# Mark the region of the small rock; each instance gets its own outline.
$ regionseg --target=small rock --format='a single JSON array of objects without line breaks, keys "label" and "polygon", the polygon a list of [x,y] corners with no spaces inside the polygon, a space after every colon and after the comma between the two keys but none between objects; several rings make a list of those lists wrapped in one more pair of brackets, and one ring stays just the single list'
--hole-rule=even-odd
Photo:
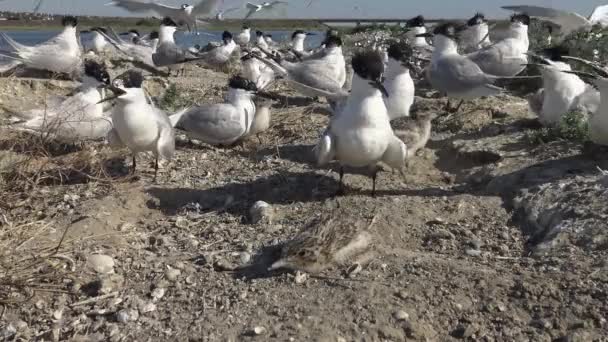
[{"label": "small rock", "polygon": [[191,285],[192,285],[196,283],[195,278],[191,275],[190,275],[186,277],[185,282],[186,284]]},{"label": "small rock", "polygon": [[112,257],[107,255],[100,254],[96,254],[89,256],[86,264],[96,272],[100,274],[107,274],[114,273],[114,269],[115,263]]},{"label": "small rock", "polygon": [[437,217],[433,219],[426,222],[428,223],[425,224],[430,225],[441,225],[445,223],[444,219],[441,218],[441,217]]},{"label": "small rock", "polygon": [[481,251],[480,250],[472,249],[468,249],[464,252],[469,256],[474,257],[479,257],[481,255]]},{"label": "small rock", "polygon": [[352,278],[362,271],[363,267],[358,263],[356,263],[352,265],[346,270],[346,277],[348,278]]},{"label": "small rock", "polygon": [[111,275],[103,276],[99,281],[99,288],[98,290],[99,294],[108,294],[113,292],[121,288],[124,284],[124,278],[122,275],[114,274],[109,274]]},{"label": "small rock", "polygon": [[168,280],[171,281],[175,282],[179,277],[181,275],[181,271],[179,269],[175,269],[171,268],[171,269],[166,270],[165,275]]},{"label": "small rock", "polygon": [[261,326],[257,326],[253,328],[253,333],[256,335],[262,335],[266,333],[267,329],[265,327]]},{"label": "small rock", "polygon": [[11,324],[9,324],[1,330],[3,331],[1,333],[5,340],[7,340],[14,336],[17,332],[16,328]]},{"label": "small rock", "polygon": [[271,224],[274,216],[273,209],[271,205],[263,201],[258,201],[251,207],[250,212],[251,221],[254,225],[261,222]]},{"label": "small rock", "polygon": [[116,313],[116,321],[123,324],[128,322],[130,318],[130,316],[126,309],[125,311],[124,309]]},{"label": "small rock", "polygon": [[231,264],[227,261],[223,259],[218,259],[214,264],[214,269],[217,271],[233,271],[237,268],[235,266]]},{"label": "small rock", "polygon": [[190,222],[185,218],[183,217],[179,217],[176,219],[175,226],[179,228],[184,229],[188,228],[190,226]]},{"label": "small rock", "polygon": [[156,302],[163,298],[166,292],[166,289],[164,288],[156,288],[152,291],[151,296],[154,302]]},{"label": "small rock", "polygon": [[302,284],[306,282],[308,277],[308,274],[304,272],[298,271],[296,271],[295,278],[295,283],[298,284]]},{"label": "small rock", "polygon": [[482,244],[481,240],[474,238],[475,239],[471,239],[468,243],[472,248],[476,250],[480,250],[483,244]]},{"label": "small rock", "polygon": [[408,320],[409,318],[409,314],[406,312],[402,310],[397,310],[393,315],[395,319],[399,321]]},{"label": "small rock", "polygon": [[54,320],[60,321],[63,316],[63,310],[61,309],[59,310],[55,310],[52,315]]},{"label": "small rock", "polygon": [[250,262],[251,258],[251,254],[247,252],[243,252],[239,254],[239,256],[241,264],[248,264]]},{"label": "small rock", "polygon": [[397,291],[397,296],[402,299],[407,299],[409,297],[409,293],[403,290],[402,290],[398,292]]},{"label": "small rock", "polygon": [[151,312],[156,311],[156,306],[155,304],[150,302],[151,303],[146,303],[140,306],[139,311],[143,314]]},{"label": "small rock", "polygon": [[127,222],[124,222],[118,226],[118,230],[122,232],[133,231],[135,230],[135,225],[131,223]]}]

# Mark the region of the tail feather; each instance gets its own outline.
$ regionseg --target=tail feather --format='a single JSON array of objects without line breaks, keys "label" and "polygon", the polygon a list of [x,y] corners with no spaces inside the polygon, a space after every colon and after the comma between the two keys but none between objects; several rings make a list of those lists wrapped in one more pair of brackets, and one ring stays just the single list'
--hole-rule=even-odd
[{"label": "tail feather", "polygon": [[187,107],[169,116],[169,119],[173,128],[177,127],[178,124],[184,114],[190,110],[190,107]]},{"label": "tail feather", "polygon": [[2,37],[10,47],[16,51],[23,50],[23,49],[28,48],[27,47],[17,42],[11,38],[5,33],[1,32],[3,33],[0,33],[0,37]]}]

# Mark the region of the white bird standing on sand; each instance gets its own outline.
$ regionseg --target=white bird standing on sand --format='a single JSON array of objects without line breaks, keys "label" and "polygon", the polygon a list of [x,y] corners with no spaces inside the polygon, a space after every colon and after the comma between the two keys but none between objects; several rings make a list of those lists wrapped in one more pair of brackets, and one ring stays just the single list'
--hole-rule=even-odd
[{"label": "white bird standing on sand", "polygon": [[99,27],[95,27],[90,29],[91,36],[89,40],[84,44],[83,43],[84,53],[92,51],[94,53],[98,55],[106,51],[107,46],[108,48],[109,43],[101,32],[106,32],[105,28]]},{"label": "white bird standing on sand", "polygon": [[122,39],[110,28],[103,31],[98,31],[102,36],[120,52],[125,55],[128,60],[133,61],[137,61],[142,63],[149,68],[157,69],[151,55],[154,54],[159,43],[159,34],[156,30],[149,34],[149,46],[128,42]]},{"label": "white bird standing on sand", "polygon": [[249,11],[244,18],[245,20],[252,16],[254,14],[259,12],[263,10],[268,11],[274,9],[279,5],[284,4],[288,4],[288,2],[284,1],[274,1],[270,2],[264,2],[260,4],[254,4],[250,2],[246,3],[246,7]]},{"label": "white bird standing on sand", "polygon": [[255,83],[258,90],[263,90],[271,84],[275,79],[275,74],[273,70],[265,64],[256,58],[254,56],[252,53],[247,53],[241,57],[241,75],[245,78]]},{"label": "white bird standing on sand", "polygon": [[406,36],[410,42],[410,45],[418,49],[428,49],[432,48],[424,36],[420,36],[427,33],[427,29],[425,25],[425,18],[421,15],[419,15],[409,20],[406,23]]},{"label": "white bird standing on sand", "polygon": [[343,166],[358,167],[367,167],[372,169],[372,177],[373,183],[372,196],[375,195],[377,168],[377,163],[382,162],[393,168],[401,170],[404,166],[407,155],[406,145],[394,135],[383,99],[383,95],[388,96],[382,83],[384,64],[382,56],[377,51],[367,51],[355,55],[352,60],[354,75],[352,91],[342,111],[333,117],[328,128],[315,148],[319,165],[324,165],[335,159],[340,163],[340,192],[344,191],[342,182],[344,171]]},{"label": "white bird standing on sand", "polygon": [[608,71],[600,65],[594,62],[574,57],[567,56],[563,56],[563,58],[579,62],[591,68],[595,73],[590,73],[575,71],[562,71],[564,72],[579,75],[584,80],[598,89],[600,93],[600,103],[598,108],[593,114],[589,115],[588,123],[590,140],[594,143],[600,145],[608,146]]},{"label": "white bird standing on sand", "polygon": [[527,62],[527,53],[529,48],[528,27],[530,23],[530,17],[525,14],[516,14],[511,17],[511,21],[506,38],[480,50],[465,55],[479,66],[483,72],[497,76],[514,76],[520,73],[524,69]]},{"label": "white bird standing on sand", "polygon": [[408,117],[410,114],[410,109],[414,101],[415,93],[415,86],[410,73],[413,51],[411,47],[405,43],[392,43],[388,49],[388,62],[385,77],[384,85],[388,93],[393,95],[388,97],[383,97],[388,111],[389,118],[392,120],[402,117]]},{"label": "white bird standing on sand", "polygon": [[428,71],[427,76],[432,86],[437,90],[445,94],[450,98],[456,98],[464,100],[468,100],[484,96],[489,96],[499,94],[503,89],[492,84],[499,79],[515,79],[519,77],[500,77],[486,73],[471,59],[466,55],[459,54],[456,40],[457,34],[457,25],[453,23],[446,23],[438,26],[434,29],[434,49]]},{"label": "white bird standing on sand", "polygon": [[175,7],[158,3],[154,1],[136,0],[115,0],[106,4],[122,8],[128,11],[136,13],[147,12],[152,12],[161,17],[169,17],[171,18],[180,25],[186,25],[191,32],[193,27],[196,32],[197,30],[197,17],[201,17],[209,15],[217,10],[222,0],[202,0],[194,6],[188,4],[184,4],[179,7]]},{"label": "white bird standing on sand", "polygon": [[516,6],[502,6],[501,8],[521,13],[544,20],[549,21],[559,26],[562,34],[562,38],[565,37],[571,33],[580,30],[589,30],[595,25],[599,25],[604,28],[608,26],[608,5],[602,5],[595,8],[590,16],[586,17],[574,12],[570,12],[546,7],[523,5]]},{"label": "white bird standing on sand", "polygon": [[459,43],[463,53],[470,53],[481,49],[491,44],[489,37],[489,27],[487,21],[482,13],[476,13],[473,17],[468,20],[466,24],[466,29],[460,32],[460,38]]},{"label": "white bird standing on sand", "polygon": [[9,126],[15,129],[34,132],[41,132],[65,142],[76,142],[91,139],[102,139],[112,127],[111,119],[103,112],[103,104],[99,103],[103,98],[99,88],[109,84],[110,78],[105,66],[89,59],[85,63],[83,81],[73,96],[58,99],[57,103],[23,113],[15,113],[14,117],[25,121]]},{"label": "white bird standing on sand", "polygon": [[235,76],[229,80],[229,88],[225,103],[196,106],[185,110],[171,116],[170,120],[173,127],[183,130],[188,137],[213,145],[231,145],[250,132],[256,111],[256,107],[253,101],[253,98],[257,90],[255,83],[240,76]]},{"label": "white bird standing on sand", "polygon": [[231,33],[225,30],[222,34],[222,45],[218,46],[207,51],[197,53],[196,56],[198,58],[203,62],[209,65],[216,66],[221,66],[229,61],[234,51],[236,50],[237,46],[233,39],[233,37]]},{"label": "white bird standing on sand", "polygon": [[258,30],[257,32],[256,30],[256,46],[262,49],[267,50],[269,49],[269,46],[264,37],[264,33],[263,32]]},{"label": "white bird standing on sand", "polygon": [[82,52],[80,43],[77,37],[77,29],[78,21],[76,17],[71,16],[67,16],[62,19],[63,31],[58,35],[43,43],[33,46],[26,46],[18,43],[4,33],[0,33],[0,36],[6,41],[9,46],[10,50],[0,50],[0,56],[16,60],[26,67],[41,70],[46,70],[57,73],[75,74],[81,71],[82,65]]},{"label": "white bird standing on sand", "polygon": [[[561,58],[568,53],[567,49],[559,47],[548,48],[543,50],[542,55],[530,54],[530,56],[537,60],[540,68],[543,79],[543,87],[542,98],[538,99],[530,98],[530,107],[538,116],[541,123],[546,126],[555,126],[559,125],[563,115],[573,110],[581,110],[591,114],[596,111],[600,101],[599,92],[592,87],[588,85],[576,75],[563,72],[572,70],[569,64],[568,64]],[[534,101],[541,102],[541,108],[535,108]]]},{"label": "white bird standing on sand", "polygon": [[171,72],[172,66],[198,60],[203,58],[196,55],[176,44],[174,37],[177,27],[176,23],[168,17],[165,17],[161,23],[159,31],[159,43],[155,51],[152,55],[152,59],[156,67],[168,67]]},{"label": "white bird standing on sand", "polygon": [[246,26],[243,26],[241,32],[235,36],[235,42],[242,47],[247,46],[249,43],[251,39],[251,31],[250,27]]},{"label": "white bird standing on sand", "polygon": [[175,137],[171,123],[165,112],[149,104],[144,90],[142,86],[144,79],[140,71],[130,70],[116,78],[108,88],[116,95],[101,101],[110,101],[116,99],[116,104],[112,112],[113,129],[108,133],[107,140],[113,146],[127,146],[133,154],[133,173],[136,168],[136,154],[142,152],[152,152],[156,158],[154,180],[155,182],[158,169],[158,158],[170,160],[175,152]]}]

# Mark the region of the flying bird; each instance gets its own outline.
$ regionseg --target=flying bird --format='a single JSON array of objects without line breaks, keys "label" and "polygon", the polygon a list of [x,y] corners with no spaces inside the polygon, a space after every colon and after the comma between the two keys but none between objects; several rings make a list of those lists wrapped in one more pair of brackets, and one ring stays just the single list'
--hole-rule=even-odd
[{"label": "flying bird", "polygon": [[153,12],[160,17],[170,17],[180,25],[186,25],[191,32],[193,26],[196,32],[197,30],[197,22],[196,18],[210,15],[213,12],[217,10],[222,0],[201,0],[197,5],[184,4],[179,7],[175,7],[151,1],[141,0],[113,0],[105,5],[111,5],[122,8],[130,12],[138,13],[139,12]]},{"label": "flying bird", "polygon": [[248,2],[245,7],[249,10],[244,19],[247,19],[255,13],[259,12],[263,10],[270,10],[275,9],[277,5],[285,4],[289,3],[285,1],[280,1],[276,1],[268,2],[264,2],[260,4],[255,4]]},{"label": "flying bird", "polygon": [[598,24],[604,27],[608,27],[608,5],[597,6],[592,13],[587,18],[577,13],[545,7],[524,5],[520,5],[518,6],[501,6],[504,9],[526,14],[532,17],[536,17],[548,21],[555,23],[561,27],[561,31],[564,37],[572,32],[580,30],[590,30],[594,25]]}]

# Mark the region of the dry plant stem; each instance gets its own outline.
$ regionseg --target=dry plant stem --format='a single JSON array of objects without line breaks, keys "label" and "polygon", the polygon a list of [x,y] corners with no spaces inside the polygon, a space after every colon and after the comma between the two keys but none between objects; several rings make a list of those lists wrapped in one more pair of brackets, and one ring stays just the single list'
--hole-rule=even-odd
[{"label": "dry plant stem", "polygon": [[72,304],[69,306],[73,307],[95,303],[102,300],[118,296],[119,292],[113,292],[111,293],[92,298],[78,302]]}]

